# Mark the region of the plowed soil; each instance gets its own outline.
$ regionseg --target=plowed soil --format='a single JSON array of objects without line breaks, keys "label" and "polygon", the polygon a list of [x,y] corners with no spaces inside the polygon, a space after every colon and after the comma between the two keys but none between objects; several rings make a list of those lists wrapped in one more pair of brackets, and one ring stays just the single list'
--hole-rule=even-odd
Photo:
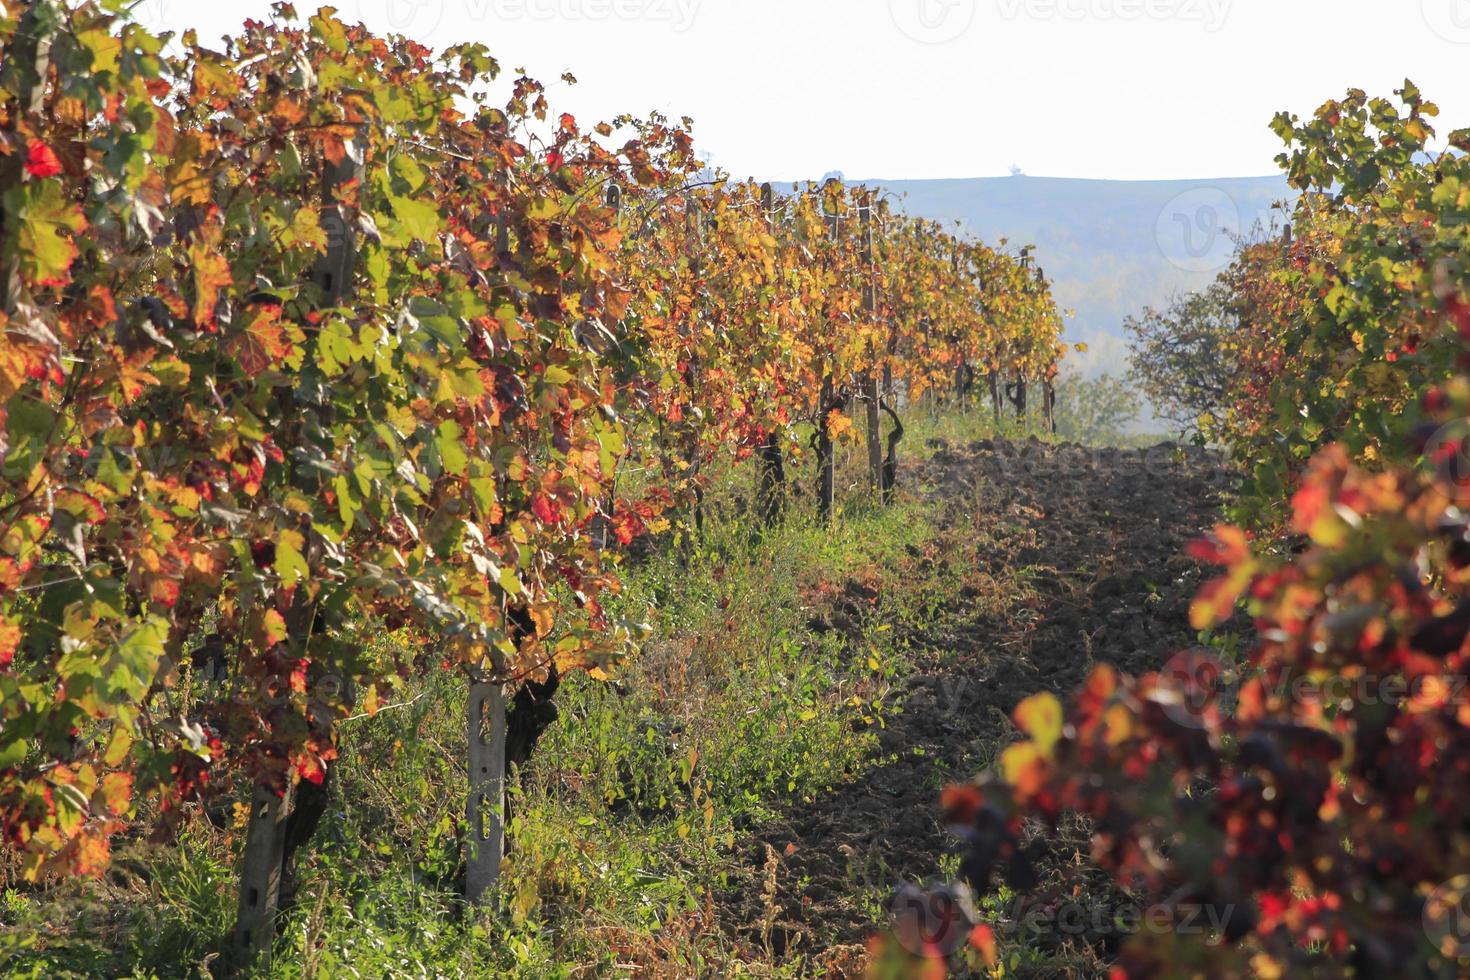
[{"label": "plowed soil", "polygon": [[[940,879],[952,841],[938,822],[939,790],[990,765],[999,749],[1014,737],[1009,715],[1020,699],[1044,689],[1064,695],[1078,685],[1097,661],[1134,673],[1155,669],[1195,639],[1186,614],[1203,572],[1185,553],[1186,545],[1217,522],[1226,476],[1220,461],[1205,451],[1166,444],[1143,452],[986,440],[963,447],[938,446],[933,459],[903,471],[905,491],[937,496],[955,527],[971,526],[982,511],[987,534],[979,539],[959,537],[953,553],[935,557],[957,568],[982,569],[1026,584],[1002,609],[978,596],[936,616],[934,626],[910,630],[917,669],[909,679],[905,707],[879,735],[883,758],[859,779],[750,833],[739,847],[743,876],[721,900],[720,917],[734,942],[766,960],[801,958],[829,975],[853,974],[862,945],[887,917],[881,896],[903,883]],[[1074,967],[1058,967],[1059,975],[1089,976],[1086,956]],[[1083,938],[1105,957],[1108,938]],[[1063,962],[1077,950],[1057,949]]]}]

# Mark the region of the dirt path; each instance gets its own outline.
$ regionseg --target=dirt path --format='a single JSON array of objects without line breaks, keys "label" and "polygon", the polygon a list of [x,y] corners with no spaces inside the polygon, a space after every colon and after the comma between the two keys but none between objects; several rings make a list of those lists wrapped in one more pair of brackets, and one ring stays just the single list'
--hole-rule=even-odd
[{"label": "dirt path", "polygon": [[1008,715],[1019,699],[1044,688],[1064,693],[1075,687],[1097,660],[1134,672],[1155,668],[1195,638],[1186,621],[1188,607],[1202,572],[1183,552],[1187,543],[1216,522],[1224,476],[1217,462],[1202,451],[1165,446],[1142,452],[982,441],[963,448],[941,447],[931,462],[906,470],[904,485],[945,500],[948,521],[964,526],[981,510],[987,537],[938,560],[1026,578],[1025,598],[999,609],[979,595],[909,637],[919,660],[905,709],[880,736],[885,759],[858,780],[755,831],[739,848],[746,879],[727,897],[721,914],[737,941],[779,961],[799,954],[818,957],[837,976],[884,915],[878,896],[905,882],[938,877],[949,840],[937,821],[940,787],[986,767],[1012,735]]}]

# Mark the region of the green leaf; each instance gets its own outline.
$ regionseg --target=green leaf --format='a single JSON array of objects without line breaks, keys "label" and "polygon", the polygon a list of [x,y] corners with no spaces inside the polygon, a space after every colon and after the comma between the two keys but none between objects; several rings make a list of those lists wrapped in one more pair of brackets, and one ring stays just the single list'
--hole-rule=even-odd
[{"label": "green leaf", "polygon": [[464,440],[465,434],[463,428],[456,422],[448,420],[439,425],[436,434],[435,443],[443,470],[451,475],[462,476],[467,473],[468,457]]},{"label": "green leaf", "polygon": [[404,197],[391,197],[390,201],[392,205],[395,219],[402,230],[411,237],[426,242],[434,241],[440,229],[440,217],[437,209],[432,204]]},{"label": "green leaf", "polygon": [[289,588],[308,580],[310,576],[310,569],[303,555],[304,539],[302,534],[293,530],[279,532],[276,542],[276,568],[284,586]]},{"label": "green leaf", "polygon": [[6,244],[18,253],[23,277],[32,285],[59,285],[65,283],[70,266],[78,254],[77,246],[68,234],[77,234],[87,226],[79,207],[69,200],[61,182],[54,180],[40,180],[13,187],[5,193],[6,207],[21,218],[15,227],[13,240]]}]

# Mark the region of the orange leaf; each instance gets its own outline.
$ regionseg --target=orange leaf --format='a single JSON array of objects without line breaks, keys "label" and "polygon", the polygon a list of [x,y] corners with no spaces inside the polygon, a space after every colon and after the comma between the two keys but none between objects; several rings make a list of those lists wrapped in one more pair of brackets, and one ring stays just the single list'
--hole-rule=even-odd
[{"label": "orange leaf", "polygon": [[113,772],[103,776],[100,789],[103,805],[115,816],[123,816],[130,808],[133,784],[133,777],[127,773]]},{"label": "orange leaf", "polygon": [[276,609],[268,609],[262,617],[261,632],[262,646],[268,648],[284,641],[287,637],[287,627],[283,616]]},{"label": "orange leaf", "polygon": [[838,410],[834,410],[829,413],[827,420],[828,437],[834,441],[839,440],[853,429],[853,424],[850,418]]},{"label": "orange leaf", "polygon": [[36,348],[31,345],[20,343],[8,335],[0,345],[0,402],[6,401],[31,377],[35,376],[40,363],[38,358],[34,356]]},{"label": "orange leaf", "polygon": [[0,668],[9,666],[19,645],[22,635],[19,625],[6,620],[0,620]]},{"label": "orange leaf", "polygon": [[189,248],[189,255],[193,265],[195,296],[192,314],[195,324],[203,330],[213,326],[215,309],[218,303],[220,290],[234,285],[228,262],[224,256],[211,250],[208,246],[201,244]]},{"label": "orange leaf", "polygon": [[1229,619],[1233,615],[1237,603],[1249,585],[1251,578],[1251,566],[1245,566],[1228,575],[1216,579],[1204,585],[1191,605],[1190,612],[1190,622],[1193,629],[1203,630],[1217,626]]},{"label": "orange leaf", "polygon": [[945,822],[950,825],[969,826],[974,824],[984,803],[984,796],[977,787],[970,785],[949,785],[941,793],[941,809],[945,816]]},{"label": "orange leaf", "polygon": [[1018,742],[1007,747],[1001,754],[1000,766],[1003,777],[1014,789],[1022,800],[1034,796],[1044,785],[1047,773],[1046,763],[1034,742]]},{"label": "orange leaf", "polygon": [[996,942],[992,929],[984,923],[974,925],[971,931],[969,938],[970,945],[980,952],[986,966],[993,969],[998,963],[997,947]]},{"label": "orange leaf", "polygon": [[258,308],[246,326],[227,340],[224,347],[237,361],[245,372],[253,377],[269,369],[285,358],[292,349],[280,321],[281,309],[275,306],[263,306]]},{"label": "orange leaf", "polygon": [[124,403],[130,404],[138,399],[147,387],[158,384],[158,378],[146,369],[153,356],[148,350],[129,357],[118,366],[118,376]]}]

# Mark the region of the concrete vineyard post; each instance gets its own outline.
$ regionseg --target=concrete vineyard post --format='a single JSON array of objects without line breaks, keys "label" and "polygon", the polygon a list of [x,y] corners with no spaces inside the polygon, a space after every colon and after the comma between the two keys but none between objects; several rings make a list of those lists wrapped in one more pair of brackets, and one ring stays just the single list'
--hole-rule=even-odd
[{"label": "concrete vineyard post", "polygon": [[506,829],[505,825],[506,745],[507,724],[504,686],[497,681],[474,683],[470,688],[467,713],[467,730],[470,783],[467,804],[467,825],[469,829],[469,852],[467,856],[466,898],[472,905],[482,904],[497,891],[501,863],[505,850]]},{"label": "concrete vineyard post", "polygon": [[[866,439],[871,487],[875,494],[882,495],[884,480],[878,381],[874,366],[870,364],[862,379],[862,389],[866,412]],[[876,290],[870,203],[865,198],[858,211],[861,238],[860,243],[863,274],[865,279],[864,294],[865,311],[871,321],[876,315]],[[877,345],[870,343],[870,354],[876,355]]]},{"label": "concrete vineyard post", "polygon": [[[758,508],[761,519],[767,527],[774,525],[781,517],[785,487],[784,455],[779,435],[773,427],[760,449],[760,474],[758,484]],[[774,190],[768,181],[760,187],[760,206],[767,229],[771,229],[774,216]]]},{"label": "concrete vineyard post", "polygon": [[[475,678],[469,686],[466,714],[468,781],[466,804],[466,825],[468,829],[468,846],[465,888],[466,900],[472,905],[483,905],[497,892],[501,864],[506,848],[506,800],[507,710],[504,685],[501,680],[505,668],[498,655],[493,655],[492,666],[496,676]],[[495,228],[497,255],[510,252],[510,234],[503,211],[496,219]],[[621,194],[609,191],[608,202],[614,206],[621,206]]]},{"label": "concrete vineyard post", "polygon": [[[693,495],[693,515],[696,535],[702,539],[704,528],[704,494],[701,482],[701,457],[700,430],[692,425],[686,440],[685,454]],[[690,194],[685,197],[686,240],[691,276],[698,282],[702,271],[705,230],[704,215],[697,200]],[[698,337],[699,325],[697,315],[691,319],[688,339],[690,344],[686,380],[692,401],[697,400],[701,384],[702,368],[698,351]]]},{"label": "concrete vineyard post", "polygon": [[279,896],[285,840],[285,827],[292,795],[290,787],[280,796],[266,786],[256,786],[252,795],[244,856],[241,869],[237,921],[231,944],[231,971],[243,971],[252,966],[267,969],[275,936],[275,919]]},{"label": "concrete vineyard post", "polygon": [[[830,413],[837,410],[835,384],[833,374],[835,357],[829,352],[824,367],[817,422],[817,463],[819,471],[818,488],[818,515],[823,522],[831,520],[835,503],[835,454],[830,432]],[[840,217],[830,193],[824,194],[823,205],[830,242],[834,245],[839,241]],[[826,185],[829,191],[835,179]]]}]

